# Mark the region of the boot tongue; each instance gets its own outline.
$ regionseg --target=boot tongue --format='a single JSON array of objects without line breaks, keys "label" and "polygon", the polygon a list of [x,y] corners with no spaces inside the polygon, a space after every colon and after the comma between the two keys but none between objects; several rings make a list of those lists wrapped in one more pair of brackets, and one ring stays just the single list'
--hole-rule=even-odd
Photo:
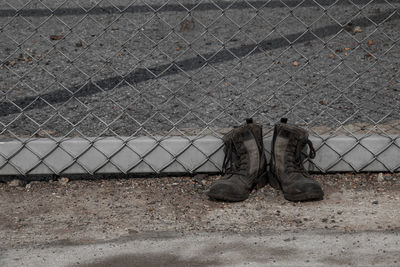
[{"label": "boot tongue", "polygon": [[225,142],[225,155],[222,168],[223,172],[232,174],[247,175],[247,167],[248,163],[246,160],[246,155],[247,151],[245,147],[244,142],[246,135],[246,129],[242,127],[238,127],[238,128]]},{"label": "boot tongue", "polygon": [[288,166],[291,172],[296,172],[300,173],[304,171],[304,168],[302,164],[302,160],[301,153],[304,146],[303,145],[301,141],[296,139],[292,139],[289,144],[287,148],[287,152],[291,155],[287,157],[288,164],[289,162]]},{"label": "boot tongue", "polygon": [[303,159],[302,155],[302,151],[309,141],[308,140],[308,132],[303,129],[299,127],[295,126],[294,125],[294,129],[291,129],[290,132],[289,139],[289,143],[287,148],[289,153],[291,154],[290,158],[291,166],[292,171],[301,173],[305,171],[304,167],[302,163]]}]

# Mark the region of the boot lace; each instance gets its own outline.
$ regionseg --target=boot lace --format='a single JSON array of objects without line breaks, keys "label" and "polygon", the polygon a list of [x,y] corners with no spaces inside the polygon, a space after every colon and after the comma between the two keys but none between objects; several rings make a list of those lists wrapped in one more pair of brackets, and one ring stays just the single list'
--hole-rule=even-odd
[{"label": "boot lace", "polygon": [[290,156],[288,158],[288,171],[293,172],[302,173],[306,175],[308,174],[303,165],[303,161],[304,159],[302,156],[302,151],[305,145],[309,145],[309,153],[307,157],[312,159],[315,158],[316,153],[312,143],[310,140],[306,139],[307,140],[298,140],[297,145],[290,146],[288,147],[288,151]]},{"label": "boot lace", "polygon": [[[225,145],[226,147],[226,151],[223,162],[222,169],[223,173],[226,174],[232,174],[244,175],[246,174],[242,173],[246,171],[246,161],[242,160],[245,153],[245,151],[242,151],[243,149],[236,150],[233,141],[229,140]],[[233,152],[234,150],[239,153],[235,153],[239,156],[233,163],[232,160]]]}]

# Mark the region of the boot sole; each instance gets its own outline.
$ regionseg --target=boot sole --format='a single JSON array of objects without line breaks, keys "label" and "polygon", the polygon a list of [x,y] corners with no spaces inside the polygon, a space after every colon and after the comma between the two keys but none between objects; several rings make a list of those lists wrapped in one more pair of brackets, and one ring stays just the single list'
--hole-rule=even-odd
[{"label": "boot sole", "polygon": [[288,194],[284,192],[283,191],[280,181],[277,179],[275,175],[271,173],[269,178],[269,182],[271,186],[275,189],[282,191],[285,199],[291,201],[295,202],[300,201],[322,200],[323,198],[324,193],[320,191],[302,193],[294,194]]},{"label": "boot sole", "polygon": [[234,195],[222,197],[218,195],[210,193],[206,194],[213,200],[220,201],[237,202],[243,201],[247,199],[249,195],[244,196],[242,195]]},{"label": "boot sole", "polygon": [[284,194],[285,199],[295,202],[300,201],[307,201],[318,200],[322,200],[323,198],[323,194],[321,197],[321,192],[306,192],[308,193],[292,194]]},{"label": "boot sole", "polygon": [[255,184],[250,190],[249,194],[245,195],[235,195],[225,196],[221,197],[221,196],[217,194],[213,194],[212,192],[207,192],[207,194],[212,200],[219,201],[238,202],[243,201],[247,199],[254,188],[257,190],[265,186],[269,181],[269,173],[267,172],[263,172],[257,179]]}]

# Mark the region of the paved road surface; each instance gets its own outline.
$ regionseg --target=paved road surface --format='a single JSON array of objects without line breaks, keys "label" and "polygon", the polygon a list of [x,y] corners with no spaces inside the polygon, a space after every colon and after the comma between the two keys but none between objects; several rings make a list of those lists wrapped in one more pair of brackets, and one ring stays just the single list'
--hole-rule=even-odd
[{"label": "paved road surface", "polygon": [[[46,6],[35,0],[23,7],[18,16],[13,16],[22,5],[14,1],[0,4],[0,61],[0,121],[5,132],[0,135],[33,135],[39,128],[54,136],[70,136],[125,135],[167,132],[175,126],[190,135],[189,129],[199,130],[207,125],[216,129],[231,127],[251,115],[268,129],[282,116],[288,116],[292,122],[307,124],[312,127],[324,125],[336,128],[342,123],[364,122],[370,124],[377,121],[382,124],[398,119],[400,54],[399,37],[400,4],[397,0],[377,1],[362,0],[344,1],[301,1],[297,0],[277,1],[201,1],[181,1],[183,5],[173,1],[146,1],[148,5],[135,1],[118,1],[122,13],[109,1],[68,1],[58,8],[58,2],[47,2]],[[61,36],[59,40],[50,39],[51,35]],[[48,8],[56,9],[53,16]],[[24,116],[18,107],[25,109]]]},{"label": "paved road surface", "polygon": [[0,259],[2,266],[13,266],[17,267],[28,266],[74,266],[97,267],[109,266],[118,267],[141,266],[302,266],[400,266],[400,231],[390,231],[370,232],[366,231],[350,233],[346,233],[330,230],[273,232],[241,234],[213,233],[180,236],[172,233],[147,233],[109,242],[101,242],[89,245],[60,244],[42,249],[32,249],[28,248],[8,251]]}]

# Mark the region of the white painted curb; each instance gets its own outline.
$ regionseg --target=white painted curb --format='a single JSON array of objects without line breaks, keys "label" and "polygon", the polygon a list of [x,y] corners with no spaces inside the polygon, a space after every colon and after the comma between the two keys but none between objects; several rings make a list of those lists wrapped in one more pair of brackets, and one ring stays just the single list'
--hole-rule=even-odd
[{"label": "white painted curb", "polygon": [[[213,173],[220,172],[224,155],[222,139],[211,136],[199,137],[201,138],[189,137],[138,137],[129,139],[110,137],[82,139],[83,138],[55,139],[46,138],[23,140],[0,140],[0,175],[60,174],[108,174],[113,173],[152,174],[169,174]],[[360,137],[338,136],[325,139],[317,137],[310,137],[317,151],[317,155],[312,164],[306,163],[306,167],[311,171],[321,172],[374,171],[382,172],[387,171],[393,172],[398,170],[400,166],[400,136],[384,136],[373,135]],[[270,149],[271,137],[264,137],[264,144],[268,159]]]}]

